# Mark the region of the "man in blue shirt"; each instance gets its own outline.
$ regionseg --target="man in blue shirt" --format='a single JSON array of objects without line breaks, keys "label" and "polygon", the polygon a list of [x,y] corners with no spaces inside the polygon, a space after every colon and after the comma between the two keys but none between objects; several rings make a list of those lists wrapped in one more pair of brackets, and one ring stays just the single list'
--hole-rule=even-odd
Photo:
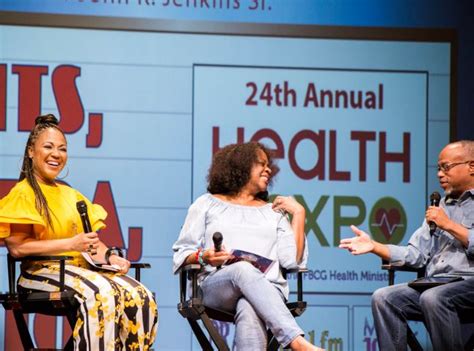
[{"label": "man in blue shirt", "polygon": [[[426,210],[424,224],[412,234],[407,246],[385,245],[372,240],[368,234],[354,226],[350,227],[357,236],[341,240],[340,247],[348,250],[354,255],[373,253],[395,265],[406,265],[416,268],[426,267],[426,275],[457,273],[462,276],[465,271],[464,280],[431,288],[421,293],[404,283],[382,288],[375,291],[372,297],[372,306],[379,347],[382,351],[407,349],[407,316],[423,316],[434,350],[463,350],[461,328],[458,314],[459,310],[471,310],[474,314],[474,277],[468,275],[474,273],[474,141],[463,140],[449,144],[440,152],[438,160],[438,180],[445,193],[439,207],[431,206]],[[435,223],[437,227],[433,234],[430,234],[429,222]]]}]

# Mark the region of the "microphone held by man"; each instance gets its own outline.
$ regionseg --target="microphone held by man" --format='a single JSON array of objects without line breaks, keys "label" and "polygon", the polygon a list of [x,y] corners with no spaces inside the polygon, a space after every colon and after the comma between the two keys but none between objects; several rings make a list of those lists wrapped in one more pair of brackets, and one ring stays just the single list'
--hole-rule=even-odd
[{"label": "microphone held by man", "polygon": [[[440,199],[441,201],[441,196],[439,192],[435,191],[430,195],[430,206],[439,207]],[[430,230],[430,235],[433,235],[436,230],[437,226],[435,222],[434,221],[430,221],[428,222]]]}]

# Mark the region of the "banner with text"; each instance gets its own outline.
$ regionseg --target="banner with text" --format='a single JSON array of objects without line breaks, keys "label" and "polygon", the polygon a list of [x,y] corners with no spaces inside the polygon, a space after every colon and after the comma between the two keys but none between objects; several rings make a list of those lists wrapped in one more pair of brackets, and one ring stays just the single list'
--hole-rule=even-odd
[{"label": "banner with text", "polygon": [[306,228],[311,254],[307,279],[312,282],[305,286],[315,291],[371,291],[387,282],[387,274],[382,272],[372,256],[357,258],[357,267],[348,266],[349,254],[337,248],[341,237],[352,236],[349,224],[359,225],[380,242],[398,244],[419,225],[419,221],[408,221],[407,214],[420,213],[424,207],[424,201],[412,201],[425,198],[426,188],[425,170],[417,165],[426,164],[427,86],[427,74],[423,72],[348,70],[284,67],[258,67],[195,65],[193,88],[193,199],[205,191],[205,178],[212,154],[221,146],[231,143],[257,140],[274,149],[281,169],[271,193],[292,195],[304,205],[308,214]]}]

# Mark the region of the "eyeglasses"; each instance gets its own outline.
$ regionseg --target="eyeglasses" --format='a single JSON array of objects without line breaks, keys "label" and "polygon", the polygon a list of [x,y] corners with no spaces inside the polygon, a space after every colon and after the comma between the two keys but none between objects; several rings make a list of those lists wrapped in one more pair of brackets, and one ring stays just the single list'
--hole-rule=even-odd
[{"label": "eyeglasses", "polygon": [[441,171],[444,173],[445,173],[449,171],[453,168],[459,165],[466,164],[472,162],[472,160],[468,160],[470,161],[458,162],[450,163],[438,164],[437,168],[438,172]]}]

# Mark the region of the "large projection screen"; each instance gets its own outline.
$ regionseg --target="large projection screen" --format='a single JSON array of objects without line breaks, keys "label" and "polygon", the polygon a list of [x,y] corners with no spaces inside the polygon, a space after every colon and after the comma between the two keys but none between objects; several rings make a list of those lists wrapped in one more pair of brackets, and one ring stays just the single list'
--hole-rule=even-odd
[{"label": "large projection screen", "polygon": [[[65,181],[105,206],[109,214],[108,227],[102,234],[106,242],[126,247],[131,259],[150,262],[154,268],[145,274],[144,281],[157,295],[160,323],[155,350],[199,350],[185,321],[177,312],[178,278],[172,275],[172,245],[177,237],[190,203],[206,190],[206,173],[214,150],[229,143],[258,140],[275,149],[281,171],[270,193],[292,195],[306,207],[309,260],[304,285],[308,309],[298,322],[316,344],[332,342],[334,350],[361,350],[375,340],[369,300],[373,290],[387,284],[387,275],[380,270],[380,261],[372,256],[354,257],[337,248],[340,238],[351,236],[349,224],[357,224],[381,242],[403,244],[421,223],[429,192],[439,190],[435,170],[438,150],[449,140],[455,106],[452,100],[454,38],[447,32],[267,25],[175,24],[168,29],[163,25],[120,25],[120,21],[106,22],[73,19],[68,24],[67,17],[36,17],[35,26],[4,19],[0,30],[0,196],[5,194],[17,178],[26,139],[34,117],[41,112],[61,115],[61,124],[68,135],[69,171]],[[2,313],[0,335],[5,350],[14,349],[14,338],[4,338],[12,326]],[[59,345],[63,333],[60,326],[43,332],[53,333]],[[220,330],[232,341],[232,326],[220,324]],[[2,249],[1,270],[6,273],[6,249]],[[6,274],[1,275],[0,291],[7,290]],[[29,317],[35,328],[46,328]]]}]

